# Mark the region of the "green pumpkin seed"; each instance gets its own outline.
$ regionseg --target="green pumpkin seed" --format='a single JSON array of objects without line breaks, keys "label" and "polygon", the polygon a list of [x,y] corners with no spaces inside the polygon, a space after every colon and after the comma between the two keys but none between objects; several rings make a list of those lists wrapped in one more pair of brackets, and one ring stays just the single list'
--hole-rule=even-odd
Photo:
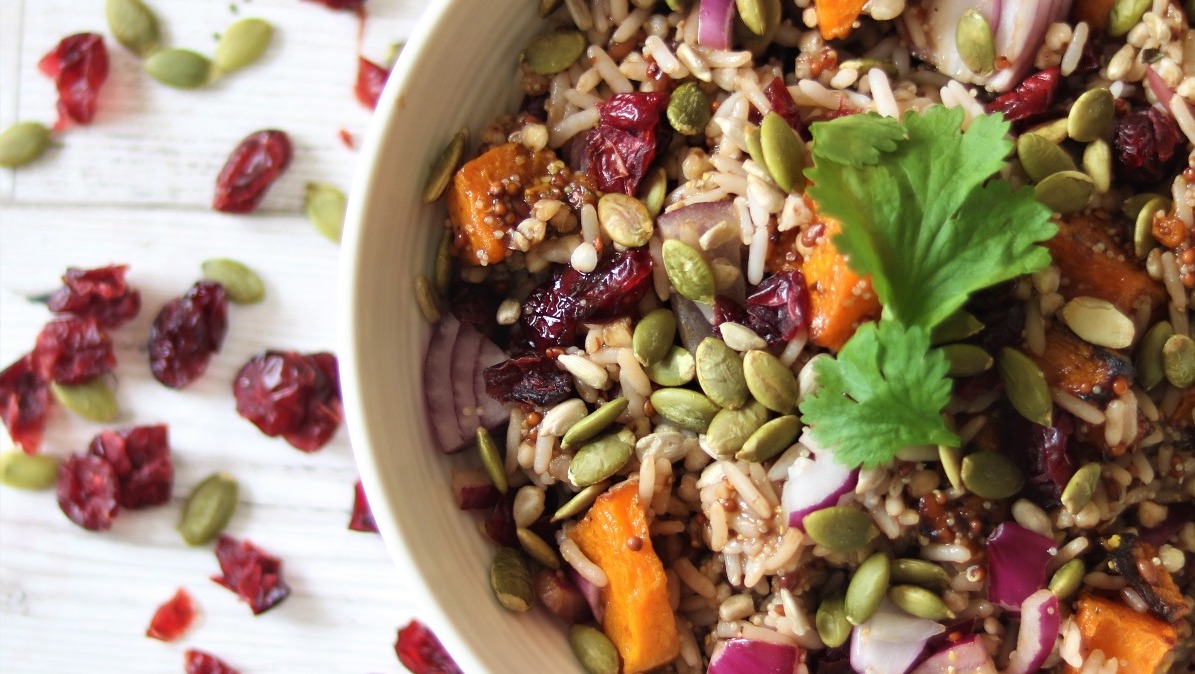
[{"label": "green pumpkin seed", "polygon": [[204,545],[212,540],[225,529],[237,507],[239,490],[238,484],[232,476],[223,472],[217,472],[207,477],[194,488],[185,503],[176,529],[187,544],[194,546]]},{"label": "green pumpkin seed", "polygon": [[143,58],[157,50],[160,44],[160,34],[157,16],[140,0],[106,0],[105,12],[109,29],[118,42],[136,55]]},{"label": "green pumpkin seed", "polygon": [[994,362],[993,357],[980,347],[972,344],[955,343],[941,347],[941,351],[946,357],[949,364],[948,375],[952,377],[970,377],[989,370]]},{"label": "green pumpkin seed", "polygon": [[501,605],[511,611],[524,612],[531,609],[534,599],[534,593],[529,565],[517,549],[506,547],[498,548],[491,565],[490,576],[491,587],[495,597]]},{"label": "green pumpkin seed", "polygon": [[587,625],[575,624],[569,627],[569,642],[575,656],[579,662],[588,674],[617,674],[620,670],[620,659],[617,650],[612,642],[602,631]]},{"label": "green pumpkin seed", "polygon": [[716,337],[707,337],[698,346],[695,357],[696,375],[701,388],[710,399],[720,406],[735,409],[742,407],[747,401],[749,394],[743,372],[742,360],[737,353]]},{"label": "green pumpkin seed", "polygon": [[942,592],[950,586],[950,574],[940,565],[926,560],[911,558],[902,558],[891,561],[891,580],[896,583],[911,584]]},{"label": "green pumpkin seed", "polygon": [[1072,597],[1081,587],[1086,571],[1083,561],[1079,559],[1072,559],[1057,570],[1049,582],[1048,587],[1058,599],[1064,601]]},{"label": "green pumpkin seed", "polygon": [[1084,296],[1072,299],[1061,309],[1061,316],[1068,327],[1078,336],[1089,343],[1113,349],[1123,349],[1131,345],[1135,336],[1135,328],[1131,320],[1108,301],[1098,298]]},{"label": "green pumpkin seed", "polygon": [[955,618],[954,614],[937,594],[920,586],[907,584],[894,586],[888,590],[888,598],[897,606],[911,615],[924,619],[937,621]]},{"label": "green pumpkin seed", "polygon": [[776,357],[765,351],[759,350],[750,350],[745,354],[743,362],[744,375],[749,391],[754,398],[770,410],[783,414],[789,414],[794,410],[799,392],[799,386],[796,378],[791,369],[785,365]]},{"label": "green pumpkin seed", "polygon": [[25,165],[39,158],[50,145],[51,137],[51,130],[44,125],[36,122],[20,122],[10,127],[0,134],[0,167],[7,167],[11,168]]},{"label": "green pumpkin seed", "polygon": [[754,34],[758,36],[764,35],[768,29],[767,23],[768,17],[762,0],[735,0],[738,15],[746,27]]},{"label": "green pumpkin seed", "polygon": [[111,422],[119,416],[119,407],[115,395],[103,377],[96,377],[82,384],[70,385],[53,382],[50,387],[53,396],[58,403],[78,417],[100,423]]},{"label": "green pumpkin seed", "polygon": [[550,520],[553,523],[579,515],[587,509],[610,485],[606,482],[599,482],[583,489],[572,497],[563,505],[557,509]]},{"label": "green pumpkin seed", "polygon": [[1063,171],[1076,171],[1075,162],[1067,152],[1051,141],[1040,135],[1028,133],[1019,136],[1016,143],[1017,157],[1026,173],[1032,181],[1038,182],[1055,173]]},{"label": "green pumpkin seed", "polygon": [[868,514],[854,508],[843,506],[834,506],[812,512],[804,518],[803,525],[807,533],[814,542],[832,552],[840,554],[848,554],[862,548],[876,536],[877,530]]},{"label": "green pumpkin seed", "polygon": [[671,346],[663,358],[647,367],[646,371],[651,381],[661,386],[671,387],[682,386],[693,380],[696,373],[695,360],[690,351],[678,346]]},{"label": "green pumpkin seed", "polygon": [[568,473],[569,480],[574,486],[585,487],[606,480],[619,472],[630,459],[634,451],[634,442],[628,442],[624,434],[611,434],[592,441],[582,446],[569,464]]},{"label": "green pumpkin seed", "polygon": [[347,203],[346,197],[343,191],[332,185],[313,183],[307,183],[304,200],[304,210],[307,216],[318,232],[334,243],[339,243],[341,236]]},{"label": "green pumpkin seed", "polygon": [[441,315],[438,296],[429,279],[422,275],[418,275],[415,280],[414,286],[417,303],[423,316],[428,323],[435,324],[439,322]]},{"label": "green pumpkin seed", "polygon": [[602,231],[615,243],[625,248],[635,248],[645,245],[650,239],[654,230],[652,218],[644,204],[634,197],[621,193],[608,193],[601,197],[597,206],[597,214]]},{"label": "green pumpkin seed", "polygon": [[178,89],[195,89],[205,86],[211,78],[212,64],[208,58],[191,50],[173,48],[155,51],[145,62],[144,66],[147,73],[159,83]]},{"label": "green pumpkin seed", "polygon": [[1071,515],[1075,515],[1090,502],[1099,484],[1101,469],[1098,463],[1089,463],[1078,469],[1067,483],[1061,495],[1061,503]]},{"label": "green pumpkin seed", "polygon": [[852,626],[846,617],[844,595],[836,594],[824,598],[818,607],[815,618],[815,626],[819,635],[826,647],[835,648],[844,644],[851,634]]},{"label": "green pumpkin seed", "polygon": [[700,252],[680,240],[670,239],[662,244],[662,257],[667,277],[677,292],[688,299],[705,304],[712,304],[715,291],[715,283],[713,274],[708,264]]},{"label": "green pumpkin seed", "polygon": [[1162,349],[1163,365],[1166,379],[1174,386],[1178,388],[1187,388],[1195,384],[1195,341],[1183,334],[1175,334],[1167,339]]},{"label": "green pumpkin seed", "polygon": [[218,70],[226,73],[241,69],[255,62],[264,54],[272,39],[273,31],[272,25],[266,21],[258,18],[245,18],[235,22],[223,33],[216,46],[213,63]]},{"label": "green pumpkin seed", "polygon": [[201,265],[201,270],[204,278],[218,283],[223,286],[229,299],[233,302],[239,304],[254,304],[264,299],[265,289],[262,280],[253,270],[241,262],[228,258],[215,258],[204,261]]},{"label": "green pumpkin seed", "polygon": [[[1152,196],[1138,210],[1135,216],[1131,216],[1134,220],[1134,251],[1138,257],[1143,259],[1148,256],[1149,252],[1159,245],[1153,235],[1153,223],[1157,212],[1168,212],[1172,203],[1169,198],[1150,195],[1140,195],[1144,196]],[[1126,201],[1126,211],[1128,206],[1128,201]]]},{"label": "green pumpkin seed", "polygon": [[683,12],[687,11],[689,4],[689,0],[665,0],[665,4],[674,12]]},{"label": "green pumpkin seed", "polygon": [[651,218],[657,217],[662,210],[667,193],[667,172],[662,168],[658,167],[650,172],[643,183],[640,190],[640,197]]},{"label": "green pumpkin seed", "polygon": [[962,452],[961,448],[944,445],[939,445],[939,460],[942,466],[944,473],[954,489],[961,489],[964,487],[961,476],[962,460]]},{"label": "green pumpkin seed", "polygon": [[1085,143],[1091,142],[1110,133],[1115,115],[1115,98],[1107,88],[1100,87],[1086,91],[1076,99],[1068,114],[1068,136],[1074,140]]},{"label": "green pumpkin seed", "polygon": [[1111,186],[1112,174],[1112,168],[1111,149],[1107,141],[1102,138],[1098,138],[1086,146],[1082,158],[1082,168],[1092,178],[1095,189],[1098,194],[1104,194],[1108,192]]},{"label": "green pumpkin seed", "polygon": [[765,163],[760,137],[760,130],[758,126],[747,124],[744,131],[745,148],[752,160],[761,168],[766,169],[766,161]]},{"label": "green pumpkin seed", "polygon": [[448,290],[452,280],[452,259],[453,237],[451,229],[445,229],[444,233],[437,248],[433,272],[434,288],[439,296],[443,296]]},{"label": "green pumpkin seed", "polygon": [[455,135],[431,165],[422,196],[425,203],[432,203],[442,196],[450,181],[463,154],[468,138],[468,129],[463,129]]},{"label": "green pumpkin seed", "polygon": [[782,17],[783,9],[780,0],[755,0],[759,7],[759,25],[763,27],[763,32],[758,34],[748,27],[741,16],[734,23],[734,40],[740,44],[739,48],[750,52],[757,57],[763,54],[773,42],[774,37]]},{"label": "green pumpkin seed", "polygon": [[980,451],[968,455],[963,458],[961,466],[961,479],[965,487],[972,493],[983,498],[993,500],[1008,498],[1018,493],[1024,486],[1024,475],[1014,462],[1005,455],[990,451]]},{"label": "green pumpkin seed", "polygon": [[530,71],[542,75],[553,75],[569,68],[585,51],[587,42],[583,33],[576,31],[560,31],[541,35],[532,40],[524,49],[522,53],[523,62]]},{"label": "green pumpkin seed", "polygon": [[803,172],[805,161],[805,148],[803,143],[786,121],[778,113],[770,112],[763,119],[760,126],[760,139],[761,149],[768,172],[779,187],[786,192],[804,190],[805,180]]},{"label": "green pumpkin seed", "polygon": [[561,447],[566,449],[583,443],[597,436],[608,428],[628,407],[628,400],[624,397],[619,397],[604,404],[578,421],[569,428],[562,438]]},{"label": "green pumpkin seed", "polygon": [[974,73],[981,75],[987,75],[994,71],[996,54],[993,31],[986,18],[974,9],[968,9],[960,18],[956,27],[956,43],[959,55],[966,67]]},{"label": "green pumpkin seed", "polygon": [[709,122],[711,117],[711,100],[696,82],[688,82],[676,88],[671,95],[666,112],[670,124],[675,130],[683,135],[694,135],[703,134],[706,126]]},{"label": "green pumpkin seed", "polygon": [[486,428],[478,426],[476,433],[476,442],[479,454],[485,470],[491,481],[500,493],[505,494],[509,487],[503,459],[491,435]]},{"label": "green pumpkin seed", "polygon": [[1010,347],[1005,347],[1000,353],[997,362],[997,369],[1005,385],[1009,399],[1015,409],[1027,419],[1039,425],[1049,426],[1052,416],[1053,404],[1048,385],[1040,368],[1029,358],[1019,351]]},{"label": "green pumpkin seed", "polygon": [[534,532],[520,526],[516,531],[516,536],[522,548],[531,558],[542,566],[552,570],[558,570],[562,568],[559,556],[549,543]]},{"label": "green pumpkin seed", "polygon": [[959,308],[940,323],[934,327],[931,333],[931,341],[934,346],[960,341],[974,335],[983,330],[984,324],[971,314]]},{"label": "green pumpkin seed", "polygon": [[664,358],[674,346],[677,326],[675,316],[670,310],[661,308],[653,311],[643,317],[635,327],[632,340],[633,353],[640,364],[646,367],[655,364]]},{"label": "green pumpkin seed", "polygon": [[0,484],[14,488],[33,491],[49,489],[56,484],[58,472],[58,458],[47,454],[28,454],[20,450],[9,450],[0,455]]},{"label": "green pumpkin seed", "polygon": [[1153,5],[1152,0],[1117,0],[1113,4],[1109,13],[1106,25],[1106,30],[1111,37],[1122,37],[1141,21],[1144,15]]},{"label": "green pumpkin seed", "polygon": [[725,409],[718,412],[710,423],[705,434],[705,444],[716,453],[723,457],[733,455],[741,450],[747,441],[767,420],[768,410],[756,401],[749,401],[741,410]]},{"label": "green pumpkin seed", "polygon": [[679,427],[698,433],[705,433],[714,417],[721,408],[704,395],[691,390],[679,388],[663,388],[652,393],[650,400],[653,407],[658,414]]},{"label": "green pumpkin seed", "polygon": [[793,445],[801,431],[802,426],[799,418],[793,415],[785,415],[772,420],[766,423],[752,434],[736,455],[737,460],[752,462],[760,462],[768,460],[776,456]]},{"label": "green pumpkin seed", "polygon": [[890,577],[890,559],[885,553],[877,552],[872,555],[857,568],[848,584],[844,603],[847,619],[853,626],[863,624],[874,615],[885,597]]},{"label": "green pumpkin seed", "polygon": [[1085,207],[1095,192],[1094,181],[1087,175],[1077,171],[1061,171],[1048,176],[1035,186],[1034,193],[1037,200],[1055,212],[1066,214],[1078,211]]},{"label": "green pumpkin seed", "polygon": [[1161,195],[1154,193],[1145,192],[1132,195],[1126,198],[1122,204],[1122,211],[1129,220],[1135,220],[1142,209],[1151,200],[1157,198],[1165,198]]},{"label": "green pumpkin seed", "polygon": [[1067,131],[1067,118],[1061,118],[1042,123],[1031,128],[1026,132],[1040,136],[1054,143],[1060,143],[1068,138]]},{"label": "green pumpkin seed", "polygon": [[541,17],[547,17],[561,5],[562,0],[541,0],[540,3],[539,13]]},{"label": "green pumpkin seed", "polygon": [[1170,322],[1162,321],[1151,327],[1146,333],[1138,347],[1136,365],[1137,378],[1144,389],[1149,390],[1161,383],[1165,378],[1163,351],[1165,343],[1175,334]]}]

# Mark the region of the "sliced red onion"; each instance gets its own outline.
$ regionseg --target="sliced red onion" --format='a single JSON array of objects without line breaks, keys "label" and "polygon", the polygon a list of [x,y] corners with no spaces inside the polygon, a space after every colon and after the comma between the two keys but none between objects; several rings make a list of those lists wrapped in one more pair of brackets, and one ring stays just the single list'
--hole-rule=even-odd
[{"label": "sliced red onion", "polygon": [[592,583],[570,566],[566,566],[566,573],[568,578],[576,587],[585,599],[590,608],[595,620],[599,625],[602,623],[604,615],[604,604],[601,594],[601,589]]},{"label": "sliced red onion", "polygon": [[499,501],[501,494],[491,481],[485,471],[479,468],[453,468],[451,474],[452,489],[458,508],[462,510],[474,510],[491,508]]},{"label": "sliced red onion", "polygon": [[738,638],[732,638],[717,645],[712,655],[706,674],[796,674],[800,661],[800,650],[797,646],[767,641]]},{"label": "sliced red onion", "polygon": [[976,636],[971,636],[931,656],[915,669],[911,674],[997,674],[996,668],[985,647]]},{"label": "sliced red onion", "polygon": [[476,433],[479,423],[476,413],[478,402],[473,385],[473,369],[479,357],[483,335],[470,324],[462,323],[452,350],[451,377],[447,382],[440,382],[441,386],[451,387],[460,435],[465,438],[472,438]]},{"label": "sliced red onion", "polygon": [[700,0],[700,12],[698,20],[698,43],[709,48],[721,50],[732,49],[732,25],[735,12],[735,0]]},{"label": "sliced red onion", "polygon": [[850,648],[850,664],[855,671],[871,674],[905,674],[920,656],[930,638],[945,631],[945,627],[937,622],[912,616],[885,600],[872,618],[852,630]]},{"label": "sliced red onion", "polygon": [[851,470],[835,460],[830,450],[816,446],[807,430],[802,436],[800,442],[811,449],[811,458],[799,458],[790,466],[782,494],[782,509],[788,516],[789,525],[804,531],[803,520],[811,512],[836,505],[840,497],[854,490],[858,482],[859,470]]},{"label": "sliced red onion", "polygon": [[1175,91],[1167,85],[1163,79],[1151,66],[1147,66],[1146,73],[1147,84],[1160,104],[1169,112],[1172,98],[1175,96]]},{"label": "sliced red onion", "polygon": [[1032,674],[1038,671],[1042,664],[1053,650],[1058,635],[1061,622],[1060,608],[1058,598],[1048,589],[1042,589],[1031,594],[1021,605],[1021,622],[1018,634],[1016,649],[1010,655],[1008,665],[1002,674]]},{"label": "sliced red onion", "polygon": [[1046,566],[1057,551],[1055,541],[1012,522],[1004,522],[997,526],[987,540],[989,585],[988,598],[1009,611],[1019,611],[1022,604],[1031,594],[1044,587],[1046,578]]},{"label": "sliced red onion", "polygon": [[452,387],[444,385],[452,377],[452,354],[461,326],[456,318],[448,313],[435,327],[425,360],[423,371],[424,394],[427,405],[427,417],[440,451],[444,453],[459,451],[466,443],[466,438],[461,436]]},{"label": "sliced red onion", "polygon": [[493,431],[509,419],[509,413],[508,408],[486,393],[484,370],[507,359],[505,352],[488,338],[482,338],[480,353],[474,365],[472,376],[472,383],[479,410],[480,424]]},{"label": "sliced red onion", "polygon": [[995,31],[996,58],[1006,58],[1009,62],[1008,66],[995,72],[986,82],[988,88],[1000,92],[1008,91],[1020,82],[1033,65],[1038,50],[1050,25],[1055,22],[1064,20],[1069,13],[1072,0],[1004,0],[1001,8],[999,24]]}]

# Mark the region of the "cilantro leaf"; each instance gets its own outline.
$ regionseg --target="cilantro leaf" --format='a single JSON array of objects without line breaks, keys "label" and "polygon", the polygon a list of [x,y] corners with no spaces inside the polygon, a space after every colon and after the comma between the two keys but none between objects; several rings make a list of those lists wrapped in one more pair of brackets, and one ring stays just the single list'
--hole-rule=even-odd
[{"label": "cilantro leaf", "polygon": [[816,157],[858,168],[878,162],[882,153],[896,150],[898,140],[904,139],[905,131],[899,120],[874,113],[848,115],[829,123],[816,123],[810,128],[813,139],[813,152]]},{"label": "cilantro leaf", "polygon": [[[1012,189],[1006,180],[990,178],[1003,167],[1012,145],[1006,138],[1009,126],[999,114],[976,117],[966,131],[962,131],[963,111],[934,105],[922,114],[911,112],[903,118],[907,137],[874,164],[864,165],[833,160],[838,153],[814,150],[815,166],[806,173],[813,186],[808,190],[821,212],[842,222],[841,232],[833,241],[857,272],[871,275],[874,289],[885,308],[885,314],[909,326],[933,327],[963,305],[970,293],[1044,267],[1051,261],[1048,251],[1037,244],[1056,233],[1049,209],[1035,201],[1031,188]],[[852,118],[847,117],[819,124],[831,127]],[[814,124],[814,138],[827,133]]]},{"label": "cilantro leaf", "polygon": [[833,449],[836,460],[848,466],[873,467],[889,463],[898,451],[909,446],[932,444],[957,445],[959,439],[945,424],[940,412],[950,399],[951,383],[947,376],[948,365],[945,355],[938,349],[931,350],[928,330],[918,327],[907,327],[890,319],[862,325],[834,359],[824,359],[813,365],[817,383],[817,392],[801,401],[802,421],[811,427],[813,438],[820,444]]}]

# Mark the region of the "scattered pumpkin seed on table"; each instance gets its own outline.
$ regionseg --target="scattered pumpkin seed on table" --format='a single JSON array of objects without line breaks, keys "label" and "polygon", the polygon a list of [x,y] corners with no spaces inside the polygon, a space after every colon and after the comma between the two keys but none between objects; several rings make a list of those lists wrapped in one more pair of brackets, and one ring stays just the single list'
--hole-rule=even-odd
[{"label": "scattered pumpkin seed on table", "polygon": [[264,283],[258,274],[245,264],[229,258],[213,258],[203,262],[200,267],[204,278],[221,284],[224,288],[230,301],[239,304],[254,304],[263,300],[265,292]]},{"label": "scattered pumpkin seed on table", "polygon": [[143,58],[153,53],[160,45],[160,33],[158,20],[154,12],[140,0],[105,0],[105,13],[109,28],[116,40],[135,55]]},{"label": "scattered pumpkin seed on table", "polygon": [[307,216],[318,232],[334,243],[338,243],[341,237],[347,204],[347,198],[343,191],[332,185],[317,183],[307,183],[304,199],[304,210]]},{"label": "scattered pumpkin seed on table", "polygon": [[0,484],[14,488],[32,491],[48,489],[54,486],[57,480],[59,463],[56,457],[45,453],[28,454],[18,449],[4,451],[0,456]]},{"label": "scattered pumpkin seed on table", "polygon": [[424,203],[432,203],[443,195],[463,154],[465,146],[468,140],[468,129],[461,129],[449,142],[444,149],[431,164],[422,195]]},{"label": "scattered pumpkin seed on table", "polygon": [[235,511],[238,502],[239,486],[235,479],[227,473],[219,472],[208,476],[194,488],[184,504],[177,529],[184,541],[193,546],[203,545],[214,539],[227,525]]},{"label": "scattered pumpkin seed on table", "polygon": [[14,168],[25,165],[39,158],[49,146],[51,141],[51,130],[43,124],[36,122],[20,122],[10,127],[0,134],[0,167]]},{"label": "scattered pumpkin seed on table", "polygon": [[178,89],[197,89],[206,85],[210,80],[212,71],[212,62],[206,57],[196,52],[186,49],[173,48],[156,51],[148,57],[144,66],[147,73],[159,83]]},{"label": "scattered pumpkin seed on table", "polygon": [[119,407],[114,393],[102,375],[80,384],[70,385],[52,382],[50,388],[54,399],[65,408],[77,416],[98,423],[105,423],[113,421],[119,416]]},{"label": "scattered pumpkin seed on table", "polygon": [[533,39],[524,49],[522,53],[523,62],[530,71],[540,75],[552,75],[568,69],[585,52],[587,41],[584,35],[577,31],[559,31],[541,35]]},{"label": "scattered pumpkin seed on table", "polygon": [[260,59],[270,45],[273,34],[273,27],[269,22],[258,18],[245,18],[235,22],[226,29],[217,43],[213,60],[214,67],[219,71],[229,73],[248,66]]}]

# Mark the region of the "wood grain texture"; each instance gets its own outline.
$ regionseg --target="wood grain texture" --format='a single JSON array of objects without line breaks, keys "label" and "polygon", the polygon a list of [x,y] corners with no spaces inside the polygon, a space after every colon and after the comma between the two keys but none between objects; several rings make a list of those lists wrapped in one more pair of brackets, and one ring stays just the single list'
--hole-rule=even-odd
[{"label": "wood grain texture", "polygon": [[[141,62],[108,38],[112,70],[92,126],[68,128],[45,159],[18,171],[0,170],[0,368],[27,352],[49,313],[27,297],[54,289],[65,267],[129,263],[129,281],[143,292],[143,310],[135,320],[115,330],[121,417],[114,426],[168,422],[176,469],[174,499],[163,507],[120,514],[112,531],[94,535],[77,527],[60,514],[53,492],[29,493],[0,487],[0,670],[9,674],[80,672],[181,672],[184,647],[216,652],[246,674],[313,672],[402,672],[392,649],[396,630],[417,612],[377,536],[346,530],[357,471],[343,430],[323,451],[307,455],[263,434],[235,413],[230,384],[240,365],[261,349],[333,350],[338,248],[318,235],[299,212],[306,182],[329,182],[348,190],[356,155],[336,137],[343,127],[359,140],[370,115],[351,96],[359,43],[356,17],[301,0],[148,0],[163,18],[166,43],[211,53],[215,34],[239,17],[259,16],[276,25],[275,39],[263,61],[200,92],[171,91],[142,73]],[[231,306],[229,336],[202,378],[182,392],[165,389],[150,376],[144,342],[159,307],[198,280],[202,260],[218,256],[237,257],[265,278],[268,298],[259,306]],[[293,594],[286,602],[257,618],[231,593],[208,579],[219,570],[210,546],[189,548],[174,530],[182,501],[196,483],[215,470],[229,471],[241,482],[241,502],[228,530],[281,557]],[[3,0],[0,4],[0,129],[19,120],[54,121],[55,93],[35,62],[63,36],[80,31],[106,32],[102,0]],[[296,144],[295,161],[255,215],[230,217],[209,210],[214,179],[230,150],[248,133],[268,126],[288,131]],[[409,35],[424,4],[415,0],[373,0],[360,49],[371,59],[383,61],[391,44]],[[154,609],[180,586],[191,592],[203,611],[199,622],[180,643],[166,644],[142,636]],[[100,427],[55,410],[46,439],[46,451],[61,457],[82,450]]]}]

